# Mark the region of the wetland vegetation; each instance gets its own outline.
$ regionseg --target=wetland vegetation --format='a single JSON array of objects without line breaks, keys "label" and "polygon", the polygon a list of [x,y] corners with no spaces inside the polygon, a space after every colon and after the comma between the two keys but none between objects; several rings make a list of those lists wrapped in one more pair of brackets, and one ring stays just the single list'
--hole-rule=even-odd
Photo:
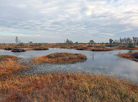
[{"label": "wetland vegetation", "polygon": [[78,54],[68,53],[63,52],[61,53],[54,53],[47,55],[34,58],[32,60],[38,63],[45,63],[43,62],[50,63],[72,63],[86,60],[88,58],[86,56],[82,54]]}]

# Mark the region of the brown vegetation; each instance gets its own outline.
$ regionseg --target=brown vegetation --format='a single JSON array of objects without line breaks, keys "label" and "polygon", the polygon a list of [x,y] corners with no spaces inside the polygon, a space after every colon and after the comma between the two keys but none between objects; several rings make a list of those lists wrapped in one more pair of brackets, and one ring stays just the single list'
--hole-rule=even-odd
[{"label": "brown vegetation", "polygon": [[12,52],[25,52],[25,50],[20,48],[16,48],[12,49]]},{"label": "brown vegetation", "polygon": [[134,48],[122,47],[117,47],[114,49],[121,50],[138,50],[138,48]]},{"label": "brown vegetation", "polygon": [[118,44],[107,44],[104,46],[109,47],[116,47],[120,45]]},{"label": "brown vegetation", "polygon": [[48,48],[38,47],[36,48],[32,49],[34,50],[50,50]]},{"label": "brown vegetation", "polygon": [[87,59],[85,55],[81,54],[76,54],[68,53],[62,52],[64,53],[55,53],[47,55],[34,58],[32,60],[38,63],[44,63],[42,62],[53,63],[70,63],[74,62],[83,61]]},{"label": "brown vegetation", "polygon": [[[70,49],[85,50],[90,50],[90,51],[94,49],[95,50],[96,49],[98,51],[111,51],[112,49],[107,48],[106,49],[105,44],[93,44],[95,45],[91,44],[64,44],[60,43],[62,44],[24,44],[21,46],[20,46],[16,44],[5,44],[0,46],[0,49],[10,50],[11,49],[20,49],[21,48],[25,50],[25,51],[34,50],[48,50],[48,48],[61,48]],[[24,49],[24,48],[28,48],[29,49]]]},{"label": "brown vegetation", "polygon": [[122,57],[130,59],[136,61],[138,61],[138,52],[134,52],[132,53],[128,53],[118,54],[119,57]]},{"label": "brown vegetation", "polygon": [[3,60],[9,59],[16,60],[18,58],[16,56],[10,55],[0,55],[0,61]]},{"label": "brown vegetation", "polygon": [[138,49],[137,45],[133,45],[136,46],[131,48],[127,46],[129,45],[127,44],[122,44],[120,45],[114,49],[121,50],[138,50]]},{"label": "brown vegetation", "polygon": [[23,67],[20,63],[16,61],[17,57],[16,56],[6,55],[0,55],[0,77],[3,75],[7,75],[11,73],[16,72],[23,69],[24,68],[26,67]]},{"label": "brown vegetation", "polygon": [[117,79],[113,77],[108,77],[104,75],[90,75],[75,73],[77,74],[58,74],[53,74],[34,75],[30,76],[11,76],[10,78],[6,79],[7,80],[3,79],[0,81],[0,101],[3,102],[137,102],[138,100],[138,86],[128,81]]},{"label": "brown vegetation", "polygon": [[96,47],[98,48],[90,47],[82,47],[75,49],[78,50],[83,50],[96,51],[112,51],[114,49],[106,48],[102,48],[98,47],[100,48]]},{"label": "brown vegetation", "polygon": [[114,49],[104,48],[96,48],[92,49],[92,51],[112,51]]}]

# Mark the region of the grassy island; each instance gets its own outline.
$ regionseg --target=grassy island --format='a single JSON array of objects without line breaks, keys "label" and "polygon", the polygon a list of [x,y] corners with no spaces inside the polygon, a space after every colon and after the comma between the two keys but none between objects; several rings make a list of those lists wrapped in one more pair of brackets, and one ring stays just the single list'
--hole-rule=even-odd
[{"label": "grassy island", "polygon": [[127,58],[138,62],[138,52],[134,52],[132,53],[128,53],[118,54],[119,57]]},{"label": "grassy island", "polygon": [[64,53],[55,53],[47,55],[34,58],[32,60],[38,63],[44,63],[42,62],[53,63],[71,63],[75,62],[82,61],[86,60],[87,58],[85,55],[81,54],[76,54],[68,53],[62,52]]}]

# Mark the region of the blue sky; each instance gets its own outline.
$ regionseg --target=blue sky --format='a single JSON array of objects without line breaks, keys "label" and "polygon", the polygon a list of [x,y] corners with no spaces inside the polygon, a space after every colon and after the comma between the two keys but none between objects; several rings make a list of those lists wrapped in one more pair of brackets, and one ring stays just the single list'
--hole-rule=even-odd
[{"label": "blue sky", "polygon": [[0,0],[0,42],[15,42],[15,38],[17,35],[19,39],[23,42],[33,41],[34,42],[50,42],[48,43],[57,42],[64,42],[67,38],[75,42],[75,41],[82,42],[88,42],[92,39],[96,42],[108,42],[108,39],[112,38],[113,39],[118,39],[121,37],[127,37],[138,36],[138,1],[136,0]]}]

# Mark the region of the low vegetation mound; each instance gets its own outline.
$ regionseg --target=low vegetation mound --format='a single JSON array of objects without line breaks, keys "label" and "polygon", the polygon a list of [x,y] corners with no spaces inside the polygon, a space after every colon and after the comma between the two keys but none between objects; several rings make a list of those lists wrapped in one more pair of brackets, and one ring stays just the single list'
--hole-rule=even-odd
[{"label": "low vegetation mound", "polygon": [[12,49],[12,52],[25,52],[25,50],[21,48],[16,48]]},{"label": "low vegetation mound", "polygon": [[24,68],[20,63],[16,61],[17,57],[16,56],[8,55],[0,55],[0,77],[4,75],[7,75],[11,73],[16,72]]},{"label": "low vegetation mound", "polygon": [[134,52],[132,53],[128,53],[118,54],[119,57],[122,57],[130,59],[136,61],[138,61],[138,52]]},{"label": "low vegetation mound", "polygon": [[120,45],[118,44],[107,44],[104,46],[109,47],[116,47]]},{"label": "low vegetation mound", "polygon": [[11,55],[0,55],[0,61],[8,59],[16,60],[18,57]]},{"label": "low vegetation mound", "polygon": [[115,48],[115,49],[122,50],[138,50],[138,47],[132,43],[127,43],[129,44],[123,44],[119,45],[120,46]]},{"label": "low vegetation mound", "polygon": [[35,48],[32,50],[50,50],[48,48],[38,47],[39,48]]},{"label": "low vegetation mound", "polygon": [[106,48],[95,48],[90,51],[112,51],[114,49]]},{"label": "low vegetation mound", "polygon": [[104,75],[89,75],[77,73],[71,74],[58,74],[54,73],[52,74],[35,75],[27,76],[12,76],[9,78],[3,81],[1,79],[0,86],[0,93],[1,91],[0,97],[1,95],[0,101],[3,102],[137,102],[138,100],[138,85],[137,85],[125,80],[117,79],[113,77],[108,77]]},{"label": "low vegetation mound", "polygon": [[5,50],[12,50],[12,48],[8,47],[8,48],[3,49]]},{"label": "low vegetation mound", "polygon": [[114,50],[109,48],[105,48],[103,47],[104,48],[99,48],[87,47],[81,47],[76,49],[77,50],[83,50],[96,51],[111,51]]},{"label": "low vegetation mound", "polygon": [[85,47],[80,47],[76,48],[76,50],[87,50],[89,48]]},{"label": "low vegetation mound", "polygon": [[87,59],[87,57],[85,55],[81,54],[76,54],[68,53],[62,52],[64,53],[55,53],[44,56],[42,56],[34,58],[32,59],[36,62],[41,63],[45,62],[50,63],[70,63],[74,62],[83,61]]}]

